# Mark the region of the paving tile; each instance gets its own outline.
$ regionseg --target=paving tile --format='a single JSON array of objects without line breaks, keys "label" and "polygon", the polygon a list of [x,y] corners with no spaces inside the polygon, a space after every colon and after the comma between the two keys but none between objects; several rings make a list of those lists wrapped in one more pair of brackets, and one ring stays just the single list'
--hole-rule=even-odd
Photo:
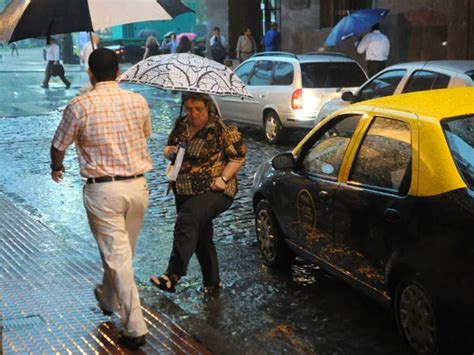
[{"label": "paving tile", "polygon": [[[2,321],[2,344],[4,354],[29,353],[59,354],[94,353],[105,354],[134,353],[121,348],[116,340],[120,330],[120,321],[117,315],[110,317],[103,316],[98,308],[92,291],[94,284],[101,279],[101,268],[98,252],[90,246],[90,250],[79,250],[71,246],[44,225],[13,205],[6,197],[0,194],[0,283],[2,294],[0,302]],[[141,353],[180,354],[210,354],[203,346],[195,341],[180,327],[164,314],[143,307],[145,319],[149,328],[149,334],[146,345]]]}]

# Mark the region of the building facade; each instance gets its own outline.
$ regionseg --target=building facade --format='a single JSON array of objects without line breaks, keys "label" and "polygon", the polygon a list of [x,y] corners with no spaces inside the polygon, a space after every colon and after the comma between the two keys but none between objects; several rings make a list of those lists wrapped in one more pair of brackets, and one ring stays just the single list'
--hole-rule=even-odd
[{"label": "building facade", "polygon": [[261,39],[270,22],[274,20],[279,23],[282,37],[282,50],[295,53],[300,53],[327,50],[343,52],[363,63],[363,58],[354,51],[354,42],[357,38],[349,39],[335,47],[324,48],[324,42],[330,31],[337,21],[349,13],[364,8],[382,8],[391,10],[381,24],[381,31],[387,35],[392,43],[388,64],[419,60],[452,59],[474,59],[474,0],[205,0],[207,5],[207,27],[210,35],[213,26],[219,26],[224,34],[229,37],[231,56],[235,56],[235,44],[243,26],[250,23],[258,44]]}]

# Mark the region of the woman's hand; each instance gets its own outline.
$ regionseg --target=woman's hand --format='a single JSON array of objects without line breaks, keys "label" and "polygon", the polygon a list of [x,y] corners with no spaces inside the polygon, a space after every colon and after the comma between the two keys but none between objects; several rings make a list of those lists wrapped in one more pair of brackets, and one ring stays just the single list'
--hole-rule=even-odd
[{"label": "woman's hand", "polygon": [[226,184],[222,178],[220,177],[215,177],[213,181],[210,188],[214,191],[223,191],[225,188]]},{"label": "woman's hand", "polygon": [[178,150],[178,147],[176,146],[165,146],[164,150],[164,154],[165,158],[169,160],[173,160]]}]

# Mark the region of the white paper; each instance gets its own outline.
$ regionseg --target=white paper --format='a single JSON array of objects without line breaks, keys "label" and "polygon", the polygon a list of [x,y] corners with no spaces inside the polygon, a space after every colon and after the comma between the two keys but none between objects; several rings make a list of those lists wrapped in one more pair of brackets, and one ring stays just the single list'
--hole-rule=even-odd
[{"label": "white paper", "polygon": [[167,176],[170,182],[171,181],[176,181],[178,175],[181,167],[184,155],[185,150],[186,149],[180,146],[179,145],[176,158],[174,162],[167,171]]}]

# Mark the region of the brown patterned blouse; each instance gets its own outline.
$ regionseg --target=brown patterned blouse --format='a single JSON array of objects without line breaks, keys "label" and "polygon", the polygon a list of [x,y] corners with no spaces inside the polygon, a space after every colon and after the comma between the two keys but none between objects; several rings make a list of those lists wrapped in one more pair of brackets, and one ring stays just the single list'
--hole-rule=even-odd
[{"label": "brown patterned blouse", "polygon": [[[187,130],[186,117],[178,118],[173,129],[168,138],[167,145],[176,145],[180,143],[186,144],[186,148],[181,168],[175,184],[176,193],[179,195],[196,195],[201,194],[209,190],[214,178],[221,176],[225,165],[230,161],[243,162],[245,159],[246,147],[236,126],[224,124],[221,118],[210,115],[208,121],[204,127],[194,135],[190,142]],[[236,175],[230,179],[225,188],[224,193],[233,198],[238,191]]]}]

